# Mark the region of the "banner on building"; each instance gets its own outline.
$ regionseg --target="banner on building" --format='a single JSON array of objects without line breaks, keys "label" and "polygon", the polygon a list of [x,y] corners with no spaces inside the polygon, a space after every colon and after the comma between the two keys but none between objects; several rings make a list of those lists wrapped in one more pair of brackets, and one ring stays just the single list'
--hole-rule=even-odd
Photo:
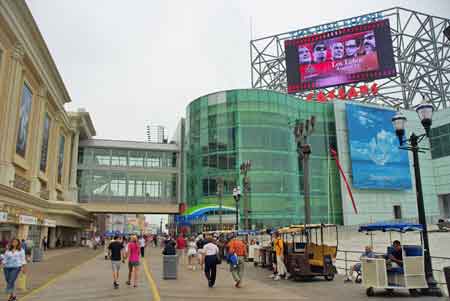
[{"label": "banner on building", "polygon": [[0,212],[0,222],[7,222],[8,218],[8,213],[6,212]]},{"label": "banner on building", "polygon": [[19,223],[21,224],[36,225],[38,224],[37,219],[36,217],[25,215],[20,215],[19,218]]}]

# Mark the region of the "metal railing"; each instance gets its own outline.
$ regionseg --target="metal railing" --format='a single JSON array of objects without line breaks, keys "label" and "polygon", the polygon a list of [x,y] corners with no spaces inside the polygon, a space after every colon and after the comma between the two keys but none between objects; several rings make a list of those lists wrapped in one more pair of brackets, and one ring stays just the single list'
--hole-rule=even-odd
[{"label": "metal railing", "polygon": [[[336,260],[336,267],[338,271],[341,274],[345,273],[347,276],[351,270],[353,265],[360,262],[360,257],[363,251],[346,250],[338,250]],[[446,288],[445,275],[443,269],[446,266],[450,266],[450,257],[431,256],[433,267],[434,276],[436,280],[438,285],[442,288]],[[384,255],[384,253],[373,252],[377,255]]]}]

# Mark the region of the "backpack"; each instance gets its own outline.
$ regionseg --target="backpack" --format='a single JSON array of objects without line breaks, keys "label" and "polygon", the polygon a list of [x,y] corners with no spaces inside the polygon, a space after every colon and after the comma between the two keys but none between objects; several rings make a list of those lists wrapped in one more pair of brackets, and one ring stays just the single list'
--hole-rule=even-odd
[{"label": "backpack", "polygon": [[234,252],[233,254],[229,254],[228,257],[228,261],[233,268],[237,267],[238,263],[238,257]]}]

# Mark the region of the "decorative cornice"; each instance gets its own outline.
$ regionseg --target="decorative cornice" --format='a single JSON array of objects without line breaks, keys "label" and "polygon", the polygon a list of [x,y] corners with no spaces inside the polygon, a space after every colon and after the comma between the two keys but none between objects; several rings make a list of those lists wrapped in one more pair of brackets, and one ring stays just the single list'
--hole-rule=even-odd
[{"label": "decorative cornice", "polygon": [[49,201],[14,188],[3,185],[0,184],[0,196],[4,196],[24,203],[31,206],[36,207],[43,211],[45,213],[58,213],[66,215],[70,215],[74,216],[78,218],[87,220],[90,219],[90,215],[88,211],[81,207],[78,203],[70,202],[63,202]]},{"label": "decorative cornice", "polygon": [[25,50],[22,44],[18,42],[19,43],[16,43],[11,53],[11,57],[15,60],[21,63],[23,63],[23,61],[25,54]]}]

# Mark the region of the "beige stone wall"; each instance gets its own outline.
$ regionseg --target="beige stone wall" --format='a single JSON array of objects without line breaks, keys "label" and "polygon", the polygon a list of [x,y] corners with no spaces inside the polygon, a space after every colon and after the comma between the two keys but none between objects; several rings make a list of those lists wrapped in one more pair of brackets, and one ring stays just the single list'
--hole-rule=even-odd
[{"label": "beige stone wall", "polygon": [[[17,209],[37,208],[45,214],[51,214],[62,224],[72,227],[79,225],[79,220],[73,217],[81,214],[86,220],[90,215],[78,206],[74,206],[61,210],[56,203],[60,202],[73,204],[77,202],[75,183],[77,147],[80,128],[73,122],[64,108],[64,104],[70,101],[69,95],[24,0],[16,1],[0,1],[0,185],[6,189],[0,189],[0,204],[17,205]],[[19,129],[23,88],[25,84],[32,93],[31,110],[29,114],[28,132],[26,136],[26,153],[22,155],[16,152],[16,145]],[[44,121],[46,113],[50,118],[50,126],[46,169],[43,173],[40,169],[41,154],[44,132]],[[61,135],[65,136],[63,169],[61,181],[58,181],[58,162]],[[29,194],[29,197],[14,200],[5,187]],[[22,235],[26,232],[24,227],[19,233]]]}]

